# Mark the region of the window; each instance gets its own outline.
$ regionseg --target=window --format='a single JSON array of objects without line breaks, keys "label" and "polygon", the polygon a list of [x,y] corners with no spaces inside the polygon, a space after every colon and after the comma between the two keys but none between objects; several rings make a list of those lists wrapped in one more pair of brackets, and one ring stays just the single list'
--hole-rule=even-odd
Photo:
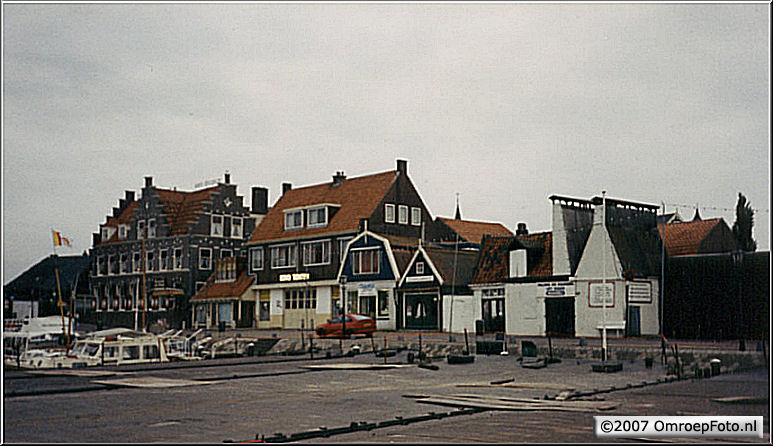
[{"label": "window", "polygon": [[243,234],[242,227],[242,218],[236,217],[232,217],[231,229],[232,227],[231,236],[234,238],[242,238]]},{"label": "window", "polygon": [[415,226],[420,226],[421,224],[421,209],[417,207],[412,207],[411,210],[411,224]]},{"label": "window", "polygon": [[338,239],[339,249],[339,258],[342,259],[344,258],[344,255],[347,243],[355,237],[346,237],[344,238],[340,238]]},{"label": "window", "polygon": [[155,258],[154,253],[153,251],[149,251],[147,252],[146,253],[146,270],[148,271],[152,271],[156,270],[154,262]]},{"label": "window", "polygon": [[283,245],[271,247],[271,267],[276,268],[293,267],[296,265],[297,253],[296,245]]},{"label": "window", "polygon": [[285,289],[284,298],[284,304],[286,309],[316,309],[316,288],[310,288],[306,289],[302,288]]},{"label": "window", "polygon": [[175,248],[173,254],[173,261],[174,269],[182,269],[183,267],[183,255],[182,248]]},{"label": "window", "polygon": [[140,219],[137,223],[137,238],[140,239],[144,238],[145,230],[145,221]]},{"label": "window", "polygon": [[97,262],[98,274],[101,275],[107,275],[108,270],[107,267],[107,263],[105,257],[106,256],[100,256],[97,258]]},{"label": "window", "polygon": [[417,262],[416,265],[416,274],[424,274],[424,263],[422,262]]},{"label": "window", "polygon": [[158,345],[144,345],[143,348],[143,358],[146,359],[159,359],[160,357],[159,349]]},{"label": "window", "polygon": [[223,217],[218,215],[212,215],[211,224],[211,236],[223,236]]},{"label": "window", "polygon": [[404,205],[399,205],[398,210],[399,224],[408,224],[408,207]]},{"label": "window", "polygon": [[159,258],[160,262],[160,270],[167,270],[171,269],[169,260],[168,251],[167,249],[161,249],[160,252]]},{"label": "window", "polygon": [[110,233],[109,228],[105,227],[106,228],[102,228],[101,235],[101,240],[103,241],[107,241],[110,237]]},{"label": "window", "polygon": [[105,346],[104,349],[104,358],[107,359],[117,359],[118,357],[118,353],[119,347],[115,346]]},{"label": "window", "polygon": [[297,210],[295,211],[289,211],[285,213],[285,230],[297,229],[302,228],[303,224],[303,214],[302,210]]},{"label": "window", "polygon": [[118,274],[119,269],[118,268],[118,263],[116,260],[115,256],[111,254],[111,255],[108,256],[108,266],[109,274]]},{"label": "window", "polygon": [[131,346],[122,346],[122,359],[126,360],[130,360],[139,359],[139,353],[140,353],[138,344]]},{"label": "window", "polygon": [[129,226],[121,224],[123,225],[119,225],[118,231],[120,240],[121,239],[126,239],[128,230],[128,227]]},{"label": "window", "polygon": [[330,264],[330,240],[323,240],[325,241],[307,242],[302,244],[303,252],[303,261],[304,265],[313,265]]},{"label": "window", "polygon": [[379,249],[366,249],[362,250],[357,250],[352,253],[352,260],[353,274],[357,275],[368,274],[377,274],[379,271]]},{"label": "window", "polygon": [[385,203],[385,222],[388,223],[394,223],[395,221],[395,206],[396,205],[387,203],[386,205]]},{"label": "window", "polygon": [[219,257],[223,258],[232,257],[233,255],[232,251],[230,250],[224,249],[220,251],[221,256]]},{"label": "window", "polygon": [[199,269],[207,270],[211,269],[212,262],[212,252],[211,248],[200,248],[199,253]]},{"label": "window", "polygon": [[229,281],[234,281],[236,278],[236,268],[235,259],[231,259],[229,260],[222,260],[216,263],[216,271],[215,275],[218,282]]},{"label": "window", "polygon": [[151,238],[156,237],[156,223],[155,219],[151,219],[149,220],[148,221],[148,237]]},{"label": "window", "polygon": [[378,316],[389,316],[389,292],[386,290],[377,290],[378,306]]},{"label": "window", "polygon": [[250,248],[250,254],[251,270],[254,271],[263,270],[263,247],[259,248]]},{"label": "window", "polygon": [[325,226],[327,223],[327,207],[320,207],[316,208],[308,209],[308,227],[316,227]]},{"label": "window", "polygon": [[129,257],[128,253],[121,253],[120,256],[120,272],[123,273],[127,273],[131,272]]},{"label": "window", "polygon": [[142,268],[141,261],[141,254],[140,252],[137,252],[133,253],[133,263],[132,270],[136,272],[140,272]]},{"label": "window", "polygon": [[260,301],[259,304],[259,321],[270,321],[270,302],[268,301]]}]

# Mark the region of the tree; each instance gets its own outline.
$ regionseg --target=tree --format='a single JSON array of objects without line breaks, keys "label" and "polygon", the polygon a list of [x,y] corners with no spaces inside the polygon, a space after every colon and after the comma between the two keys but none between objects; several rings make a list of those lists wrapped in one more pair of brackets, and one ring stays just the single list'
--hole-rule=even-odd
[{"label": "tree", "polygon": [[739,192],[736,208],[736,220],[732,228],[733,234],[738,244],[738,248],[743,251],[750,252],[756,251],[757,243],[752,237],[752,230],[754,223],[754,210],[748,202],[745,196]]}]

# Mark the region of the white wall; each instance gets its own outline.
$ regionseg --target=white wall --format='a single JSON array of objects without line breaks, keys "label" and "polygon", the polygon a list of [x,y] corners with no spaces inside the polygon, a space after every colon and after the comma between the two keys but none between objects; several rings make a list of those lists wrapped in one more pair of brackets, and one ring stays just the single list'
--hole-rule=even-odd
[{"label": "white wall", "polygon": [[[474,297],[469,295],[461,296],[453,296],[443,295],[443,332],[463,333],[466,327],[468,333],[474,334],[475,328],[474,323],[475,319],[474,314]],[[453,301],[453,312],[451,306]],[[453,323],[451,324],[451,318],[453,318]]]},{"label": "white wall", "polygon": [[331,301],[331,286],[317,286],[316,289],[316,313],[321,314],[330,315],[332,306]]},{"label": "white wall", "polygon": [[553,244],[552,249],[553,275],[567,275],[571,273],[565,226],[563,219],[560,202],[556,200],[553,205],[552,224],[552,230],[553,234],[552,241]]},{"label": "white wall", "polygon": [[544,299],[537,297],[537,287],[536,283],[526,283],[522,284],[508,284],[505,288],[505,332],[510,335],[543,335],[545,330],[545,312]]},{"label": "white wall", "polygon": [[[578,280],[575,287],[577,295],[575,299],[575,336],[601,337],[602,333],[598,328],[602,323],[605,317],[608,324],[624,321],[625,319],[624,309],[625,303],[625,281],[621,280],[607,280],[607,284],[613,284],[614,288],[614,298],[613,305],[606,306],[606,315],[604,315],[604,310],[602,306],[595,307],[591,307],[589,303],[589,280]],[[612,331],[608,330],[607,335],[611,337]]]},{"label": "white wall", "polygon": [[280,315],[284,314],[283,307],[284,301],[283,303],[284,295],[284,289],[278,288],[274,288],[270,290],[270,315]]}]

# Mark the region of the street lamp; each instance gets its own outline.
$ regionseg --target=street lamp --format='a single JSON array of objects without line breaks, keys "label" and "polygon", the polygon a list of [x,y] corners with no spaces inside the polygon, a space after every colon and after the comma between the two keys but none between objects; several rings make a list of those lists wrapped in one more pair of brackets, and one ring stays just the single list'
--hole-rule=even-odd
[{"label": "street lamp", "polygon": [[346,288],[345,290],[347,279],[347,275],[341,275],[339,280],[341,287],[342,314],[342,337],[344,337],[346,333],[346,327],[345,323],[346,313]]},{"label": "street lamp", "polygon": [[605,362],[607,358],[607,334],[606,311],[607,292],[606,281],[606,190],[602,190],[602,238],[603,242],[602,253],[602,314],[602,362]]}]

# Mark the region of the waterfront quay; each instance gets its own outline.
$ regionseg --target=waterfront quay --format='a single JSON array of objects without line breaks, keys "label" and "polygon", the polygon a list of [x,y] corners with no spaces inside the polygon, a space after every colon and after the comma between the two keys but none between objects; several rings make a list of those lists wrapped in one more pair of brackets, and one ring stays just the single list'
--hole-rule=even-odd
[{"label": "waterfront quay", "polygon": [[[385,343],[377,334],[375,340],[358,339],[341,342],[345,355],[278,354],[150,365],[39,372],[4,370],[3,440],[7,442],[128,443],[160,442],[183,443],[214,443],[260,439],[314,443],[379,442],[415,443],[490,442],[596,442],[593,415],[734,415],[763,416],[765,437],[740,439],[745,442],[769,442],[769,371],[764,367],[726,372],[706,378],[676,378],[657,360],[650,366],[638,358],[621,362],[624,370],[616,373],[592,373],[594,359],[560,358],[540,369],[525,368],[516,347],[507,354],[478,354],[469,364],[451,364],[440,356],[421,363],[408,357],[412,350],[399,348],[395,339],[393,357],[365,352],[366,347]],[[601,404],[599,411],[563,411],[538,407],[526,410],[470,410],[427,403],[429,396],[453,397],[461,395],[489,399],[531,400],[561,405],[561,398],[570,395],[566,405]],[[721,402],[726,397],[746,397],[736,404]],[[615,439],[611,441],[632,441],[636,439]],[[432,342],[432,335],[421,341]],[[719,438],[714,441],[739,441]]]}]

